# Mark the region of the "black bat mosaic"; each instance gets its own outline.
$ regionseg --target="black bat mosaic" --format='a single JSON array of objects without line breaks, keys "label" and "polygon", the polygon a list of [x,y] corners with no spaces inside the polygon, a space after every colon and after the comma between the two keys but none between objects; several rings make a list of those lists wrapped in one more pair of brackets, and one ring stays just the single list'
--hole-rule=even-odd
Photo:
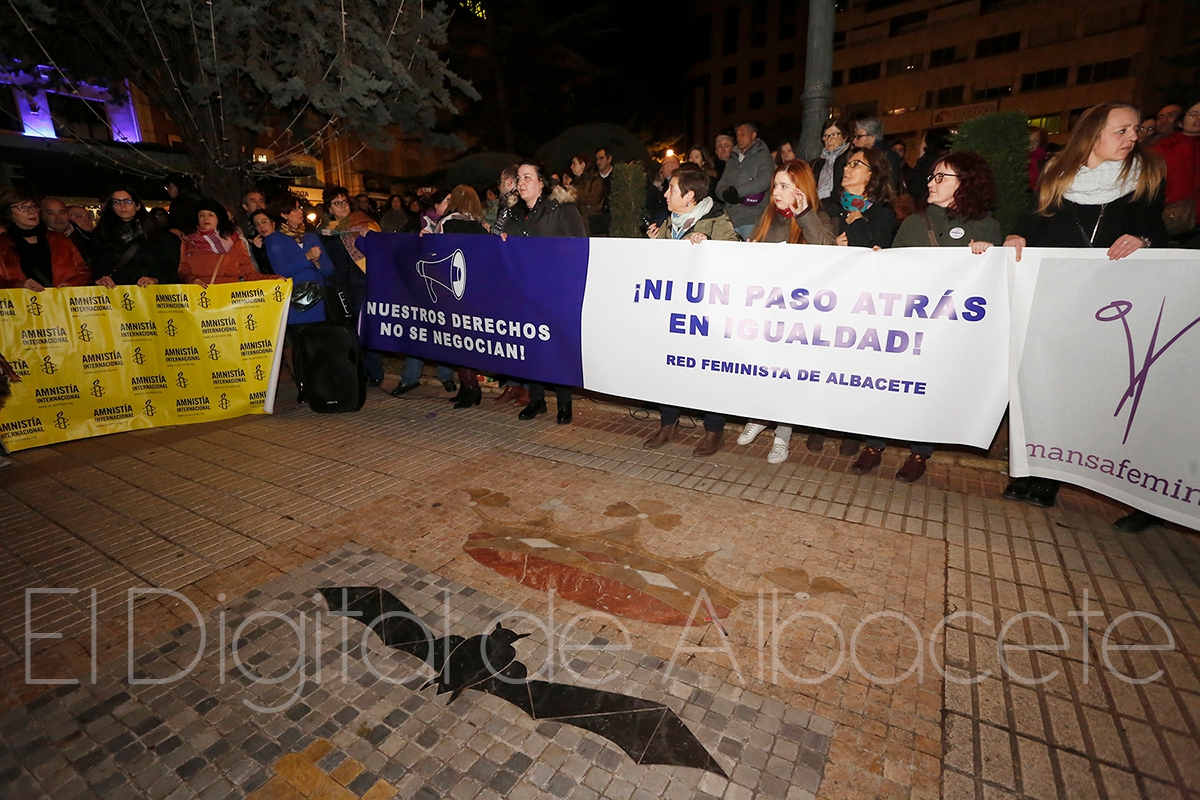
[{"label": "black bat mosaic", "polygon": [[729,777],[675,713],[661,703],[592,688],[528,679],[528,669],[518,660],[514,643],[529,634],[518,634],[498,623],[491,632],[466,638],[453,634],[437,635],[402,602],[385,590],[375,587],[333,587],[320,589],[333,615],[351,616],[372,629],[387,646],[425,660],[437,674],[421,689],[436,686],[436,694],[450,693],[451,703],[469,689],[490,694],[514,705],[535,720],[556,722],[589,730],[613,742],[638,764],[658,764],[698,768]]}]

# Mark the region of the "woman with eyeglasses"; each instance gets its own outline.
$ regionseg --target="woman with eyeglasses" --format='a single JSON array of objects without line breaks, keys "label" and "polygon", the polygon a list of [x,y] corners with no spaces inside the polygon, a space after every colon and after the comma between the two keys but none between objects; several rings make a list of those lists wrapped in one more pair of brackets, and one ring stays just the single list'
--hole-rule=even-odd
[{"label": "woman with eyeglasses", "polygon": [[[831,220],[816,199],[816,185],[811,166],[801,160],[795,159],[776,171],[772,185],[772,201],[755,227],[749,241],[797,244],[836,245]],[[776,424],[774,440],[767,457],[768,463],[773,465],[785,462],[789,456],[792,424]],[[738,445],[745,446],[751,444],[770,424],[759,420],[749,420],[737,440]],[[815,432],[808,436],[807,449],[817,453],[822,449],[825,438],[823,434]]]},{"label": "woman with eyeglasses", "polygon": [[0,235],[0,288],[23,288],[41,292],[47,288],[69,286],[86,286],[92,283],[92,274],[76,247],[65,235],[49,230],[41,219],[40,208],[33,195],[19,189],[9,189],[0,194],[0,223],[6,231]]},{"label": "woman with eyeglasses", "polygon": [[823,153],[811,163],[816,180],[818,198],[825,207],[827,212],[832,216],[831,205],[836,206],[837,196],[841,186],[844,169],[848,160],[850,144],[846,134],[848,128],[844,119],[834,118],[826,122],[822,131]]},{"label": "woman with eyeglasses", "polygon": [[111,288],[117,285],[137,285],[143,287],[151,285],[177,283],[180,260],[180,239],[154,220],[142,204],[135,191],[127,187],[120,187],[113,190],[104,201],[93,241],[92,267],[97,284]]},{"label": "woman with eyeglasses", "polygon": [[840,196],[834,209],[825,206],[831,217],[839,223],[840,232],[837,237],[838,244],[848,246],[886,248],[891,245],[895,226],[895,214],[891,206],[892,193],[890,168],[884,153],[874,148],[854,148],[850,152],[843,174]]},{"label": "woman with eyeglasses", "polygon": [[[1167,245],[1168,238],[1163,221],[1164,196],[1163,189],[1167,170],[1162,158],[1138,144],[1136,129],[1140,119],[1138,109],[1123,103],[1109,103],[1091,107],[1079,120],[1062,152],[1045,166],[1039,185],[1036,210],[1021,217],[1003,245],[1014,248],[1019,262],[1023,246],[1105,248],[1110,260],[1120,260],[1145,247]],[[1024,476],[1010,481],[1002,496],[1041,507],[1054,506],[1060,481]],[[1158,522],[1154,516],[1138,511],[1114,523],[1120,530],[1137,533]]]},{"label": "woman with eyeglasses", "polygon": [[[994,177],[986,160],[978,154],[969,152],[949,153],[933,164],[927,182],[928,208],[909,217],[901,224],[891,247],[969,247],[976,255],[983,252],[1001,239],[1000,225],[991,214],[996,194]],[[906,461],[896,474],[896,479],[908,483],[916,482],[926,472],[926,465],[933,452],[932,444],[913,443]],[[868,438],[862,451],[850,470],[858,474],[870,473],[881,461],[886,442],[879,438]]]},{"label": "woman with eyeglasses", "polygon": [[[322,200],[331,218],[329,227],[320,231],[322,243],[334,264],[336,276],[345,292],[350,305],[350,313],[356,318],[366,298],[366,256],[356,247],[360,237],[369,232],[381,231],[379,224],[366,213],[352,208],[346,187],[333,185],[325,188],[322,193]],[[363,348],[363,354],[368,386],[379,387],[384,378],[383,357],[379,352]]]}]

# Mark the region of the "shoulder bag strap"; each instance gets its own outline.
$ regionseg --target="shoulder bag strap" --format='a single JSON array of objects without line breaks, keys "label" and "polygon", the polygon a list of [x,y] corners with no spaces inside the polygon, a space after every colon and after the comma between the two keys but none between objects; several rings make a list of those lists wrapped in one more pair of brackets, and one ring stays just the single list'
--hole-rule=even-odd
[{"label": "shoulder bag strap", "polygon": [[216,266],[208,283],[209,285],[213,284],[224,260],[228,253],[222,253],[217,260]]},{"label": "shoulder bag strap", "polygon": [[929,218],[927,212],[921,212],[920,216],[921,216],[925,224],[930,245],[934,247],[940,247],[940,245]]}]

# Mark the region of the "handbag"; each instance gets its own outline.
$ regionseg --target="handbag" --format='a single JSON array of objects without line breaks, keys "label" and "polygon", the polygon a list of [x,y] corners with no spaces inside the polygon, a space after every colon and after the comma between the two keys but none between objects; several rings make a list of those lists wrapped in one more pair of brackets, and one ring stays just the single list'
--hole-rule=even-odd
[{"label": "handbag", "polygon": [[324,299],[324,295],[321,284],[316,281],[304,281],[294,286],[290,301],[290,306],[297,311],[307,311]]},{"label": "handbag", "polygon": [[1189,232],[1195,227],[1196,221],[1194,199],[1187,199],[1167,205],[1164,209],[1163,214],[1164,225],[1169,236],[1177,236]]},{"label": "handbag", "polygon": [[940,247],[940,243],[937,238],[927,213],[922,212],[920,214],[925,224],[931,247]]}]

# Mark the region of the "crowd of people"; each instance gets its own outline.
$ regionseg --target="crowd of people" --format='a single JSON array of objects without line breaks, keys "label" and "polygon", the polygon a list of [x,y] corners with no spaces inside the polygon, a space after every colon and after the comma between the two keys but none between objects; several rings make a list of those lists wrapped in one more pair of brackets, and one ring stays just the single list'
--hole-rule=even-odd
[{"label": "crowd of people", "polygon": [[[1043,130],[1031,127],[1029,145],[1030,210],[1007,232],[993,216],[997,183],[985,157],[952,149],[949,129],[926,130],[911,166],[903,142],[888,142],[879,119],[829,119],[822,128],[822,153],[810,163],[798,158],[790,141],[772,151],[751,121],[715,138],[713,151],[699,143],[663,159],[648,186],[645,234],[649,238],[764,242],[794,245],[866,247],[965,247],[976,255],[998,245],[1014,248],[1017,260],[1025,246],[1104,248],[1114,261],[1145,247],[1200,246],[1195,211],[1200,195],[1200,103],[1166,106],[1154,117],[1143,117],[1135,107],[1117,102],[1096,106],[1082,115],[1062,148],[1051,147]],[[610,232],[613,153],[603,146],[592,153],[577,153],[557,174],[533,159],[506,168],[482,196],[471,186],[427,190],[414,197],[391,196],[381,211],[365,193],[352,197],[344,187],[328,187],[312,212],[290,193],[268,198],[255,188],[247,192],[235,214],[199,193],[186,175],[169,176],[170,212],[150,211],[130,187],[117,188],[104,198],[96,224],[85,209],[13,189],[0,196],[0,289],[183,282],[199,284],[291,277],[295,283],[289,326],[354,319],[364,302],[366,261],[358,239],[369,231],[556,237],[606,236]],[[864,475],[879,467],[886,442],[813,429],[804,445],[819,453],[831,433],[841,436],[840,454],[857,457],[850,469]],[[519,418],[527,421],[547,413],[546,386],[498,375],[504,390],[496,401],[520,404]],[[438,365],[437,377],[459,409],[481,403],[477,371],[467,365]],[[743,447],[773,427],[770,464],[788,460],[794,420],[749,420],[736,440]],[[1023,477],[1010,483],[1003,496],[1045,507],[1055,505],[1058,482]],[[692,452],[707,457],[722,447],[726,420],[718,411],[702,411],[705,434]],[[895,478],[909,483],[921,479],[934,447],[916,441]],[[659,449],[675,437],[682,409],[662,405],[658,428],[643,445]],[[419,386],[424,362],[409,356],[391,396],[400,397]],[[557,423],[572,422],[572,387],[557,386]],[[384,379],[381,353],[364,353],[369,384],[379,386]],[[1116,524],[1135,533],[1158,521],[1137,511]],[[302,398],[302,368],[293,371]]]}]

